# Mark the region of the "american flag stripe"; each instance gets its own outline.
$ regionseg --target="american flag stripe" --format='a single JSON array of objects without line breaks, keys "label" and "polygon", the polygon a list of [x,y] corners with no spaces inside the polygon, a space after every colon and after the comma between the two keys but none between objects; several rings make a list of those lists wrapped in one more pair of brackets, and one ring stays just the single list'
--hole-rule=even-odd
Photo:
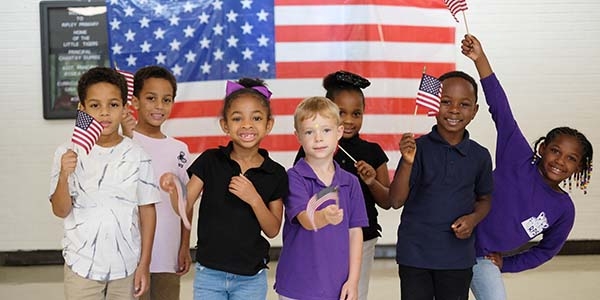
[{"label": "american flag stripe", "polygon": [[450,11],[456,22],[460,22],[456,16],[456,14],[462,11],[464,11],[468,9],[467,5],[466,0],[444,0],[445,3],[447,7]]},{"label": "american flag stripe", "polygon": [[122,70],[117,69],[117,70],[120,74],[124,76],[126,81],[128,90],[127,93],[127,101],[130,105],[133,96],[134,84],[134,74],[130,72]]}]

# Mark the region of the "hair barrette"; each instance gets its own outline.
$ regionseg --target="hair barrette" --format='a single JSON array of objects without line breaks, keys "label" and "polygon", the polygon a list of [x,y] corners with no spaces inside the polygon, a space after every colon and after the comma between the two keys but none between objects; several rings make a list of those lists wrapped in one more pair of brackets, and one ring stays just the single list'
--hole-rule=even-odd
[{"label": "hair barrette", "polygon": [[[249,88],[236,82],[232,81],[227,81],[226,88],[226,97],[239,90]],[[258,86],[248,87],[258,92],[262,95],[265,96],[267,101],[270,101],[270,96],[271,98],[272,93],[267,87],[258,85],[260,86]]]},{"label": "hair barrette", "polygon": [[361,89],[363,89],[369,86],[370,86],[370,81],[363,77],[359,75],[349,72],[341,70],[335,73],[335,77],[337,81],[357,87]]}]

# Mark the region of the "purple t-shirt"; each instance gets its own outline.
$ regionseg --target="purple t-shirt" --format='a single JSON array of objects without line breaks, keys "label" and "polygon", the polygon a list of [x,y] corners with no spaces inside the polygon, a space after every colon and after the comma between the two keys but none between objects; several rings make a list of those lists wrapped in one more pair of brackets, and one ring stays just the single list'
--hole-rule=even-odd
[{"label": "purple t-shirt", "polygon": [[493,193],[492,209],[487,216],[476,228],[476,256],[484,256],[492,252],[506,252],[514,250],[522,246],[541,233],[544,237],[535,247],[513,256],[505,257],[502,272],[517,272],[537,267],[550,259],[559,252],[573,226],[575,213],[573,202],[567,193],[555,191],[546,184],[536,165],[532,164],[533,150],[520,130],[512,113],[505,93],[495,75],[495,73],[481,80],[486,100],[497,129],[496,168],[493,173],[495,186]]},{"label": "purple t-shirt", "polygon": [[[343,221],[337,225],[328,225],[315,232],[304,229],[295,217],[305,209],[309,199],[315,194],[326,187],[318,178],[312,169],[304,160],[300,159],[293,168],[288,170],[289,184],[289,196],[284,200],[285,208],[285,220],[283,230],[283,245],[277,268],[275,287],[277,293],[286,297],[305,300],[338,300],[340,295],[342,286],[346,281],[349,271],[349,228],[368,226],[368,219],[366,214],[365,205],[360,185],[356,177],[340,168],[334,161],[335,169],[332,186],[339,186],[339,206],[344,212]],[[333,199],[324,203],[317,208],[319,210],[333,203]]]}]

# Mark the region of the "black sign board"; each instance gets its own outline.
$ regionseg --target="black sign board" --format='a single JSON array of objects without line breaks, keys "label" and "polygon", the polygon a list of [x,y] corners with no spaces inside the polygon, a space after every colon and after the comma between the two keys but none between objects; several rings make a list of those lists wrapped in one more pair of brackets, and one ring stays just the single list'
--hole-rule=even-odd
[{"label": "black sign board", "polygon": [[109,59],[105,1],[93,0],[89,1],[41,1],[40,6],[43,94],[44,119],[62,119],[75,118],[78,101],[77,84],[80,75],[89,69],[96,66],[109,66]]}]

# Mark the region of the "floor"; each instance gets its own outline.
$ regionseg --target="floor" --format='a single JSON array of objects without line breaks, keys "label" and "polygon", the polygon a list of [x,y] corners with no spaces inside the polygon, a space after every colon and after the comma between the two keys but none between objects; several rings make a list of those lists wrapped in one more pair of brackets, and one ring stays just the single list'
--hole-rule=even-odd
[{"label": "floor", "polygon": [[[546,300],[561,299],[600,299],[600,255],[583,256],[558,256],[546,264],[536,269],[516,274],[505,274],[505,282],[509,299],[542,299]],[[31,266],[29,267],[0,267],[0,298],[4,300],[26,300],[33,299],[56,300],[63,299],[62,266]],[[399,299],[399,284],[396,265],[392,259],[375,260],[370,286],[369,299]],[[193,273],[185,274],[182,283],[182,300],[192,299],[191,295]],[[272,300],[278,299],[271,289],[267,299]],[[274,273],[269,272],[269,285],[272,286]],[[273,264],[271,270],[276,269]]]}]

